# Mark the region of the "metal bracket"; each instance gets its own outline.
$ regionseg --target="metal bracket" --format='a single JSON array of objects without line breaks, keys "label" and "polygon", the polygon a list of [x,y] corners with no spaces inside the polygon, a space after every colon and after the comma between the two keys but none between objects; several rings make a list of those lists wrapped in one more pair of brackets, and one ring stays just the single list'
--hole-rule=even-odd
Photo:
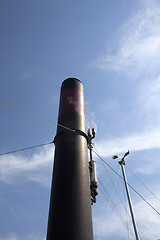
[{"label": "metal bracket", "polygon": [[57,140],[61,135],[65,134],[69,134],[80,135],[86,138],[87,142],[88,145],[89,140],[87,135],[82,131],[77,129],[74,130],[76,131],[72,131],[66,130],[68,131],[65,130],[64,132],[64,130],[55,135],[53,142],[55,144]]},{"label": "metal bracket", "polygon": [[92,139],[95,138],[95,131],[93,127],[92,129],[92,133],[91,135],[91,131],[89,128],[87,133],[88,135],[88,148],[90,152],[89,170],[90,172],[90,186],[91,200],[91,204],[96,203],[96,196],[98,195],[97,186],[98,188],[97,180],[96,167],[96,163],[94,160],[93,162],[92,153],[93,146]]}]

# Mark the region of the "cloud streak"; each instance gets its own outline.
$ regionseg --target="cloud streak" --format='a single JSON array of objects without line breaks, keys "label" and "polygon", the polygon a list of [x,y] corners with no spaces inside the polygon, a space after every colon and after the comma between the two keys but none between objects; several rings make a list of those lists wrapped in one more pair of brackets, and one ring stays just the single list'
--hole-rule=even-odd
[{"label": "cloud streak", "polygon": [[[103,204],[103,212],[95,217],[94,220],[94,228],[96,235],[99,235],[101,231],[101,239],[106,239],[106,237],[108,237],[112,239],[116,239],[120,238],[125,239],[129,239],[125,236],[127,236],[128,231],[125,224],[123,224],[114,212],[110,211],[106,211],[107,205]],[[135,204],[134,205],[134,212],[135,214],[138,231],[142,239],[150,240],[151,239],[158,239],[160,234],[159,225],[159,216],[141,200]],[[134,235],[133,228],[131,221],[131,219],[126,220],[126,214],[125,210],[121,211],[119,210],[125,209],[119,203],[117,207],[117,208],[123,217],[123,222],[125,222],[130,225],[129,226],[129,232],[131,239],[132,239]],[[158,205],[155,199],[151,197],[150,196],[148,200],[150,203],[151,201],[154,206]],[[156,195],[160,197],[160,192],[157,192]]]},{"label": "cloud streak", "polygon": [[159,148],[160,146],[160,131],[149,131],[151,132],[147,132],[140,134],[135,134],[131,136],[124,137],[120,137],[106,141],[105,140],[99,141],[96,142],[96,145],[101,156],[103,157],[107,157],[112,155],[116,153],[120,153],[126,151],[126,147],[128,150],[128,148],[133,151],[147,150],[150,149]]},{"label": "cloud streak", "polygon": [[6,237],[0,237],[0,240],[27,240],[25,239],[34,240],[45,240],[45,238],[40,238],[39,236],[31,235],[27,237],[29,238],[25,237],[24,238],[20,237],[17,237],[16,234],[9,234],[12,236]]},{"label": "cloud streak", "polygon": [[139,9],[135,15],[131,18],[122,26],[120,28],[117,33],[118,36],[116,36],[119,40],[117,43],[117,50],[112,54],[107,54],[98,60],[97,65],[100,69],[121,72],[131,75],[138,75],[145,71],[149,72],[154,70],[159,67],[160,63],[159,64],[160,46],[160,34],[159,30],[160,14],[160,7],[157,1],[150,1],[153,3],[151,4],[147,1],[140,1],[141,5],[140,9]]},{"label": "cloud streak", "polygon": [[0,181],[10,184],[14,184],[17,180],[19,178],[21,178],[21,181],[32,181],[37,182],[44,186],[49,186],[50,184],[50,180],[49,178],[52,170],[53,154],[53,147],[47,146],[40,148],[42,149],[38,152],[36,151],[31,157],[27,157],[26,155],[13,154],[11,155],[1,156],[0,173]]},{"label": "cloud streak", "polygon": [[0,238],[0,240],[18,240],[18,238],[16,237],[9,237],[5,238]]},{"label": "cloud streak", "polygon": [[152,79],[152,81],[148,80],[141,82],[141,83],[137,92],[135,103],[136,103],[136,107],[139,111],[139,115],[145,120],[143,122],[147,121],[148,123],[148,125],[156,127],[159,129],[160,125],[160,108],[157,106],[159,106],[160,98],[160,76],[155,77],[157,78]]}]

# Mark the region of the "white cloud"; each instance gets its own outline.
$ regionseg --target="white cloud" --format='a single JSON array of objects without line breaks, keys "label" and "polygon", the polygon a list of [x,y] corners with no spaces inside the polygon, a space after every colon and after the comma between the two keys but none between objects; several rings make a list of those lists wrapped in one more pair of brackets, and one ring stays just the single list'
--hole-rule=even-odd
[{"label": "white cloud", "polygon": [[[138,133],[130,136],[126,136],[118,137],[113,139],[97,141],[97,143],[95,139],[95,151],[103,158],[109,157],[110,158],[110,160],[113,155],[117,154],[121,156],[129,149],[130,151],[130,156],[134,163],[134,171],[146,175],[158,174],[158,173],[160,169],[160,159],[159,155],[160,147],[160,131],[154,130],[151,131],[147,131],[143,133]],[[141,151],[141,155],[136,151]],[[138,157],[141,156],[141,158]],[[154,150],[156,149],[157,151]],[[152,158],[152,163],[151,161]]]},{"label": "white cloud", "polygon": [[21,238],[23,237],[16,237],[16,234],[10,234],[10,236],[8,237],[0,237],[0,240],[38,240],[42,239],[40,240],[45,240],[45,238],[41,238],[32,234],[33,235],[31,235],[27,238],[28,237]]},{"label": "white cloud", "polygon": [[[143,201],[141,201],[135,205],[134,208],[136,215],[137,223],[139,228],[139,232],[142,236],[142,239],[150,240],[151,239],[157,239],[160,237],[159,220],[159,215]],[[157,205],[157,203],[154,198],[149,198],[148,201],[158,210],[159,210],[158,206],[159,206],[159,202]],[[160,196],[160,193],[158,192],[157,191],[156,196]]]},{"label": "white cloud", "polygon": [[114,112],[119,112],[120,105],[119,102],[114,99],[106,99],[108,100],[104,100],[102,104],[101,102],[100,108],[99,106],[101,112],[104,112],[106,114],[110,114],[110,115]]},{"label": "white cloud", "polygon": [[59,106],[59,100],[60,96],[59,98],[59,93],[55,94],[53,94],[53,95],[49,97],[49,103],[54,106],[56,107]]},{"label": "white cloud", "polygon": [[158,148],[160,147],[160,131],[147,131],[147,132],[139,134],[135,134],[131,136],[120,137],[112,139],[107,141],[103,140],[96,142],[96,145],[100,155],[103,157],[107,157],[112,155],[116,153],[119,154],[117,153],[125,152],[128,148],[133,151],[145,150],[149,149]]},{"label": "white cloud", "polygon": [[35,153],[30,157],[24,156],[25,155],[13,154],[1,156],[0,171],[0,181],[1,181],[12,184],[16,182],[17,178],[21,177],[21,181],[22,179],[26,179],[30,181],[34,181],[38,182],[43,185],[46,186],[50,185],[51,180],[49,178],[52,171],[53,153],[53,147],[47,146],[43,147],[42,147],[40,151]]},{"label": "white cloud", "polygon": [[160,110],[159,106],[160,100],[160,76],[157,77],[157,78],[150,80],[143,81],[139,86],[139,88],[136,97],[136,105],[139,110],[139,114],[144,120],[143,122],[147,121],[148,123],[148,127],[152,125],[153,126],[157,126],[157,128],[160,128]]},{"label": "white cloud", "polygon": [[[108,212],[105,202],[104,202],[101,207],[103,210],[100,214],[96,212],[94,219],[94,231],[96,235],[101,237],[97,239],[106,239],[106,237],[113,239],[128,239],[128,231],[125,223],[123,222],[128,222],[130,239],[134,239],[134,233],[131,218],[126,219],[126,213],[122,205],[118,204],[115,204],[119,212],[121,215],[121,221],[114,212],[110,210]],[[155,239],[159,239],[160,234],[159,223],[159,215],[142,200],[140,199],[137,203],[133,204],[133,208],[134,210],[137,227],[139,233],[141,238],[144,239],[148,240]],[[147,200],[157,209],[158,209],[159,204],[153,197],[149,197]],[[156,195],[160,197],[160,192],[157,192]],[[114,202],[115,203],[115,198],[114,200],[113,198]]]},{"label": "white cloud", "polygon": [[11,237],[7,238],[0,238],[0,240],[18,240],[18,238],[16,237]]},{"label": "white cloud", "polygon": [[[0,240],[18,240],[18,238],[14,236],[9,236],[11,237],[7,237],[3,238],[5,237],[0,237]],[[13,234],[12,233],[12,235],[13,235]]]},{"label": "white cloud", "polygon": [[87,106],[86,111],[86,129],[87,131],[90,127],[90,129],[94,128],[97,133],[97,126],[95,114],[94,112],[89,110]]},{"label": "white cloud", "polygon": [[97,66],[102,69],[105,70],[123,71],[127,74],[138,75],[144,71],[151,71],[156,68],[160,66],[159,58],[160,52],[160,33],[159,29],[160,15],[160,7],[157,1],[140,1],[143,3],[140,8],[135,15],[126,22],[119,30],[116,37],[118,39],[116,52],[111,55],[107,54],[99,59]]},{"label": "white cloud", "polygon": [[[102,217],[100,216],[94,218],[94,222],[95,234],[98,235],[99,239],[103,239],[104,236],[104,240],[107,237],[112,239],[116,239],[115,237],[119,238],[120,239],[125,239],[126,235],[126,232],[124,228],[123,224],[114,213],[110,214],[104,214],[106,215]],[[107,220],[108,218],[109,220],[108,222]],[[106,219],[106,222],[105,220]]]}]

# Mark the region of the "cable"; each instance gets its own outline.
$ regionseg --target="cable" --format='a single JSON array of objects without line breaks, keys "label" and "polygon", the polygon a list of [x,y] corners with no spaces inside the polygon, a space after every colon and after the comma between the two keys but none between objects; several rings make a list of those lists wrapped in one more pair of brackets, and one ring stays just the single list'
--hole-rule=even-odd
[{"label": "cable", "polygon": [[101,184],[101,186],[104,191],[106,195],[103,194],[103,191],[102,193],[105,198],[112,208],[117,216],[124,225],[128,228],[129,228],[130,233],[134,236],[132,232],[127,224],[121,215],[120,211],[118,210],[115,204],[112,199],[111,200],[107,191],[100,180],[101,179],[98,179],[100,184]]},{"label": "cable", "polygon": [[0,157],[1,156],[14,153],[27,150],[39,147],[51,144],[54,142],[49,142],[47,143],[41,144],[34,146],[29,147],[16,150],[8,152],[2,153],[0,153]]},{"label": "cable", "polygon": [[40,116],[31,112],[16,106],[0,99],[0,102],[10,106],[17,109],[29,114],[36,117],[40,118],[40,119],[51,123],[59,126],[65,129],[75,132],[75,130],[62,125],[54,122],[46,118]]},{"label": "cable", "polygon": [[[118,181],[118,176],[115,184],[114,187],[114,188],[111,195],[109,203],[111,205],[110,201],[111,202],[112,201],[114,193],[115,192]],[[101,229],[98,239],[99,240],[100,240],[100,238],[102,234],[102,229]],[[100,183],[101,185],[101,182],[99,178],[98,179],[98,180]],[[103,193],[102,191],[102,193],[104,197],[105,197]],[[99,190],[103,191],[101,189]],[[103,224],[104,226],[104,221]]]},{"label": "cable", "polygon": [[[147,200],[139,193],[127,182],[128,185],[137,195],[151,207],[159,216],[160,214]],[[94,151],[96,150],[91,150],[107,165],[116,175],[118,175],[124,182],[124,179],[110,166],[102,157],[101,158],[99,154]]]},{"label": "cable", "polygon": [[[103,166],[107,174],[107,175],[109,178],[113,186],[114,188],[115,186],[115,190],[124,208],[126,213],[126,217],[128,214],[128,216],[131,220],[131,217],[127,209],[127,208],[123,202],[116,188],[116,183],[115,185],[111,178],[104,164],[104,162],[102,162],[102,166]],[[127,228],[128,231],[130,231],[129,228],[127,221],[126,220],[125,224]],[[97,153],[99,152],[97,150],[94,143],[94,147]],[[142,239],[140,235],[139,233],[140,240],[141,239]],[[134,237],[133,233],[132,234]],[[119,173],[118,174],[119,176]]]},{"label": "cable", "polygon": [[160,200],[147,186],[134,174],[126,165],[127,170],[141,183],[154,197],[159,201],[160,201]]},{"label": "cable", "polygon": [[[127,230],[128,236],[128,240],[130,239],[129,230],[129,223],[127,213],[126,211],[125,220],[126,218]],[[123,183],[123,187],[124,199],[124,204],[126,210],[127,208],[127,204],[126,199],[127,197],[125,193],[125,186]]]},{"label": "cable", "polygon": [[[124,204],[116,188],[115,189],[115,190],[124,208],[129,217],[131,218],[130,214],[128,213],[127,209]],[[103,162],[102,161],[102,165],[104,168],[106,173],[109,178],[109,179],[111,182],[113,186],[114,188],[115,186],[115,185],[113,181],[112,180],[112,179],[109,174]],[[94,147],[97,153],[99,152],[97,150],[94,143]]]},{"label": "cable", "polygon": [[[127,200],[127,197],[125,193],[126,189],[125,191],[125,185],[123,183],[124,189],[124,197],[125,195],[124,199],[126,206],[127,204],[126,205]],[[140,240],[142,240],[142,238],[139,232],[138,233]],[[126,216],[126,223],[127,221],[127,214]],[[129,237],[129,231],[128,233],[128,239]],[[131,218],[131,217],[130,216],[130,218]]]}]

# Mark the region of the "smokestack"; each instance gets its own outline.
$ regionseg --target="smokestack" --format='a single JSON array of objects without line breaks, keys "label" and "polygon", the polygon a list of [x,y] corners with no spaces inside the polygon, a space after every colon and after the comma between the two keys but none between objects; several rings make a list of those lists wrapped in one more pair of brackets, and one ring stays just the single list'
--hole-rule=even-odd
[{"label": "smokestack", "polygon": [[68,130],[59,126],[57,128],[57,133],[55,137],[55,152],[53,174],[51,192],[47,236],[47,240],[58,240],[62,239],[77,240],[93,240],[92,218],[91,211],[91,202],[90,195],[89,176],[88,161],[87,144],[85,124],[85,111],[84,104],[83,85],[77,78],[69,78],[62,83],[59,110],[58,123],[66,127],[75,131]]}]

